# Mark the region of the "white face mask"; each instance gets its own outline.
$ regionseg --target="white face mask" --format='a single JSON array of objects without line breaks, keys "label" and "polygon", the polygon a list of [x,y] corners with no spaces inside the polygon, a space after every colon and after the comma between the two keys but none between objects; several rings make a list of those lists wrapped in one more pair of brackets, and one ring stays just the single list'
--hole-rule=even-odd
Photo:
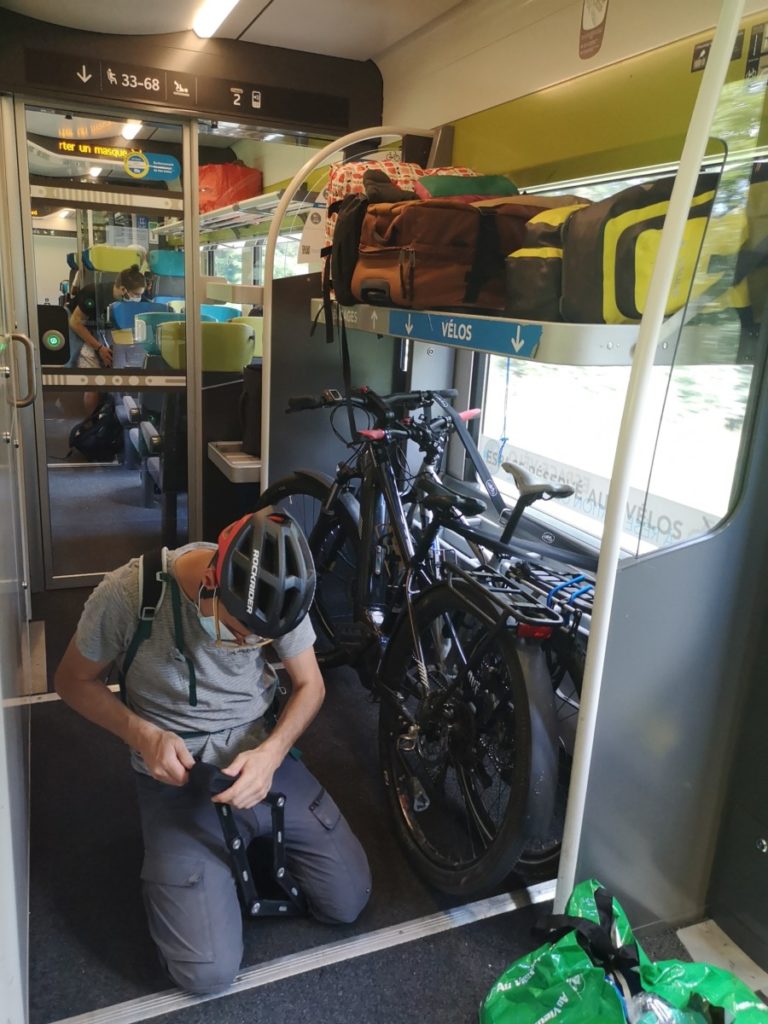
[{"label": "white face mask", "polygon": [[198,613],[199,621],[203,629],[210,639],[215,642],[219,639],[230,642],[237,642],[237,638],[233,632],[223,622],[219,621],[219,636],[217,636],[216,627],[216,621],[214,616],[203,616],[198,609]]},{"label": "white face mask", "polygon": [[[219,619],[219,630],[217,636],[216,621],[216,615],[204,616],[201,611],[200,604],[204,587],[201,586],[198,593],[197,610],[199,621],[204,631],[210,639],[214,641],[224,641],[232,643],[237,643],[237,636]],[[214,604],[214,611],[217,598],[214,594],[213,598]]]},{"label": "white face mask", "polygon": [[141,302],[141,296],[124,295],[123,300],[129,302]]}]

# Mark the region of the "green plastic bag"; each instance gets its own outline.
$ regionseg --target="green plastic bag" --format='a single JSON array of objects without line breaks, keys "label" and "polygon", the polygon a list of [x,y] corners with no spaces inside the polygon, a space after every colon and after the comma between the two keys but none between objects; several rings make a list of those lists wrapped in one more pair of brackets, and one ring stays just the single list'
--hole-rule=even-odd
[{"label": "green plastic bag", "polygon": [[768,1024],[768,1008],[738,979],[729,972],[707,964],[673,961],[651,962],[632,934],[631,926],[620,904],[595,880],[577,884],[567,904],[565,916],[547,918],[546,929],[554,938],[508,967],[492,987],[479,1009],[479,1024],[599,1024],[626,1024],[627,1018],[638,1024],[728,1024]]}]

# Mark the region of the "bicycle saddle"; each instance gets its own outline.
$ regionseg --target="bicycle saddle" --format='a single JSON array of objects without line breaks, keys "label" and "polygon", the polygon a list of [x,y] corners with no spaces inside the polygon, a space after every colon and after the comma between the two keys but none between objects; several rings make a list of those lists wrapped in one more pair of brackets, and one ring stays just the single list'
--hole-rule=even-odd
[{"label": "bicycle saddle", "polygon": [[439,515],[447,515],[455,511],[470,517],[479,515],[486,510],[486,506],[484,502],[473,497],[463,496],[451,492],[443,494],[434,494],[427,497],[424,501],[424,506],[431,511]]},{"label": "bicycle saddle", "polygon": [[569,485],[557,484],[552,481],[537,479],[530,474],[522,467],[514,463],[504,462],[501,469],[512,475],[521,497],[550,498],[565,498],[571,496],[575,490]]},{"label": "bicycle saddle", "polygon": [[424,506],[436,514],[446,515],[455,510],[462,515],[470,516],[478,516],[486,510],[486,504],[478,498],[459,494],[435,479],[424,478],[419,481],[418,487],[425,493]]}]

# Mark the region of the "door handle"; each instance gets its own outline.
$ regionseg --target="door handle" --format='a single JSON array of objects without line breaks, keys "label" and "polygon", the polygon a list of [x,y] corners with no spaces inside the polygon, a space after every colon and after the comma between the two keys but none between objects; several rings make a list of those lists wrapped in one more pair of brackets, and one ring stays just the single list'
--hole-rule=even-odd
[{"label": "door handle", "polygon": [[34,362],[34,346],[29,337],[21,333],[11,333],[12,340],[20,342],[24,347],[25,351],[28,386],[28,394],[23,398],[17,399],[13,403],[17,408],[26,407],[34,402],[36,395],[36,380]]}]

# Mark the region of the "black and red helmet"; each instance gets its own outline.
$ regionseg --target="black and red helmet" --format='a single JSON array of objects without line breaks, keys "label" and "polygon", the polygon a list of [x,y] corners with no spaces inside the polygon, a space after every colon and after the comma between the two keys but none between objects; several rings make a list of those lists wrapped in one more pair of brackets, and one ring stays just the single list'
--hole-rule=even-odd
[{"label": "black and red helmet", "polygon": [[267,507],[243,518],[225,528],[219,535],[216,574],[222,600],[227,610],[245,626],[258,635],[267,638],[277,638],[294,629],[306,615],[313,599],[315,586],[315,568],[306,538],[294,519],[288,514],[273,507]]}]

